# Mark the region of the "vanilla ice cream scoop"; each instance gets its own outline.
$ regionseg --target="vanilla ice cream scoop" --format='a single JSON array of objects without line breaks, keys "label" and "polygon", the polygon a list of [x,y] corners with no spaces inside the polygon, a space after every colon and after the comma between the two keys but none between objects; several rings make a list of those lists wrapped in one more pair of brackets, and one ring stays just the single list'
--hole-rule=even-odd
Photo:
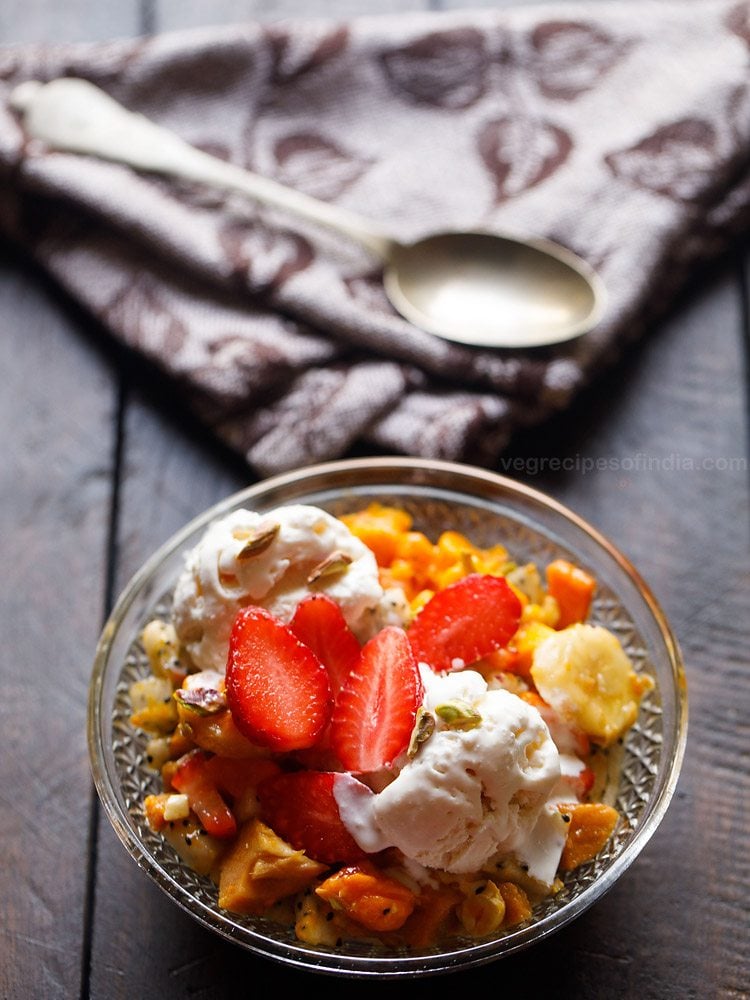
[{"label": "vanilla ice cream scoop", "polygon": [[189,552],[173,596],[172,620],[180,642],[198,668],[225,671],[232,624],[240,608],[251,604],[262,606],[284,622],[290,621],[301,598],[312,592],[325,592],[339,604],[349,626],[361,638],[367,638],[370,630],[384,624],[388,600],[378,580],[378,568],[373,553],[339,520],[317,506],[291,505],[263,514],[243,509],[235,510],[211,525],[193,550]]},{"label": "vanilla ice cream scoop", "polygon": [[[395,779],[376,795],[352,794],[352,787],[342,782],[337,799],[344,822],[366,850],[397,847],[406,857],[426,867],[459,874],[479,871],[493,856],[507,851],[525,860],[525,845],[540,834],[538,823],[560,775],[559,753],[538,710],[507,690],[489,690],[483,676],[470,670],[441,675],[422,669],[425,692],[424,707],[436,720],[435,730],[403,766]],[[561,849],[564,836],[561,829],[554,836],[544,835],[546,845]]]}]

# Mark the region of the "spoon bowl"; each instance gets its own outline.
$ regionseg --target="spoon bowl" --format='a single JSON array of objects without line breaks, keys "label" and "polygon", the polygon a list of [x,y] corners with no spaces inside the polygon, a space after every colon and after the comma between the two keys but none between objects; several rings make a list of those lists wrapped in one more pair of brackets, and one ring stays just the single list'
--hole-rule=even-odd
[{"label": "spoon bowl", "polygon": [[483,232],[463,233],[438,233],[410,245],[394,244],[385,263],[384,286],[393,306],[415,325],[445,339],[478,346],[515,348],[540,346],[569,340],[591,329],[602,315],[604,292],[599,277],[585,263],[561,247],[544,240],[521,241],[510,236]]},{"label": "spoon bowl", "polygon": [[411,244],[399,243],[373,223],[338,206],[318,200],[198,150],[173,133],[128,110],[91,83],[76,78],[62,78],[43,84],[33,80],[20,84],[14,91],[10,102],[22,116],[27,133],[53,149],[94,156],[147,171],[235,191],[335,231],[363,245],[382,262],[384,289],[395,309],[415,326],[449,341],[492,348],[527,348],[562,342],[584,334],[598,323],[603,313],[605,297],[602,282],[589,265],[566,249],[546,240],[521,238],[488,232],[440,233]]}]

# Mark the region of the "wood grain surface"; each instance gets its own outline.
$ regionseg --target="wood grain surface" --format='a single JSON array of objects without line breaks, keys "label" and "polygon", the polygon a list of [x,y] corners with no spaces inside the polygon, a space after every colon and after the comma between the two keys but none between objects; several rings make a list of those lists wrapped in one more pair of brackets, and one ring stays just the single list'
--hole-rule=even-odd
[{"label": "wood grain surface", "polygon": [[[285,987],[334,995],[383,996],[384,984],[321,979],[253,956],[205,931],[153,886],[124,851],[96,802],[89,773],[85,725],[87,688],[97,635],[114,597],[145,558],[187,520],[253,479],[241,461],[218,445],[182,408],[166,385],[121,352],[12,247],[0,251],[0,368],[5,376],[0,401],[0,535],[4,697],[0,703],[0,792],[4,815],[0,877],[0,998],[84,998],[135,1000],[264,996]],[[748,271],[741,248],[699,278],[670,315],[559,419],[515,440],[497,468],[550,493],[591,521],[634,561],[673,622],[686,661],[690,700],[689,746],[677,793],[664,822],[634,865],[608,894],[576,922],[527,953],[452,978],[447,987],[476,996],[697,999],[750,997],[750,672],[746,632],[750,616],[750,485],[748,475]],[[458,7],[467,4],[361,0],[5,0],[0,11],[0,42],[95,39],[260,17]],[[387,983],[388,996],[413,994],[414,982]]]}]

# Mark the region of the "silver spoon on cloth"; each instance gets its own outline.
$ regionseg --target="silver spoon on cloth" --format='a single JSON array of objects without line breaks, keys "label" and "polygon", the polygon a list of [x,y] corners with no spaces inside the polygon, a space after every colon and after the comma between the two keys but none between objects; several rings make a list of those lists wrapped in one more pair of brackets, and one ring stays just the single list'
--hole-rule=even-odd
[{"label": "silver spoon on cloth", "polygon": [[31,80],[16,87],[10,103],[21,114],[28,134],[55,149],[90,155],[128,165],[136,169],[176,177],[242,193],[261,203],[291,212],[354,239],[381,259],[385,291],[394,307],[417,327],[447,340],[484,347],[522,348],[563,342],[589,331],[602,317],[605,298],[603,284],[590,266],[566,249],[544,239],[523,239],[486,232],[441,232],[408,244],[398,242],[367,219],[206,154],[139,114],[131,113],[90,82],[73,78],[60,78],[44,84]]}]

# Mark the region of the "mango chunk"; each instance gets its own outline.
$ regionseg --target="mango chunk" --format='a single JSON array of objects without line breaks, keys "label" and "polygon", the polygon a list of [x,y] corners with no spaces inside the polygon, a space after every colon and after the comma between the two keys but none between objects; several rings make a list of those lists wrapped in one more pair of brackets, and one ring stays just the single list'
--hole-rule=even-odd
[{"label": "mango chunk", "polygon": [[518,885],[510,881],[497,883],[497,888],[505,904],[503,926],[511,927],[529,920],[532,915],[532,906],[527,893]]}]

